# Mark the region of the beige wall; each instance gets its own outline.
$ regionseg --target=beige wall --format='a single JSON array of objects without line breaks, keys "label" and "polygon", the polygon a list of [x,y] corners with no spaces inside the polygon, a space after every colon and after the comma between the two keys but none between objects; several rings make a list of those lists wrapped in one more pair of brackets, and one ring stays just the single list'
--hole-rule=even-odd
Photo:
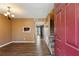
[{"label": "beige wall", "polygon": [[11,41],[11,21],[7,19],[7,18],[2,15],[0,15],[0,45],[2,45]]},{"label": "beige wall", "polygon": [[[0,16],[0,45],[2,45],[12,41],[35,41],[35,35],[34,37],[35,33],[35,23],[33,18],[18,18],[14,20],[10,21],[12,20],[9,20],[5,17],[1,15]],[[24,26],[32,28],[31,29],[31,31],[29,32],[24,33],[23,31],[23,27],[26,27]]]},{"label": "beige wall", "polygon": [[[26,18],[28,19],[22,18],[17,18],[17,19],[12,21],[12,40],[15,41],[35,41],[34,34],[35,36],[35,24],[33,19],[31,18]],[[31,31],[29,32],[24,33],[23,30],[24,25],[25,26],[27,27],[28,25],[31,29]]]}]

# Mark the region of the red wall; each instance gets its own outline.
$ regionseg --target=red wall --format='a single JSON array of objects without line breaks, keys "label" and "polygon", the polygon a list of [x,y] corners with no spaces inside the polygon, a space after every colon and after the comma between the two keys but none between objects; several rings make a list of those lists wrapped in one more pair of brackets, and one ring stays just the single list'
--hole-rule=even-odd
[{"label": "red wall", "polygon": [[63,56],[65,55],[70,56],[75,55],[79,55],[79,4],[74,4],[76,3],[72,4],[73,3],[68,4],[68,3],[63,4],[57,3],[59,4],[55,4],[55,55],[56,55],[60,56],[58,55]]}]

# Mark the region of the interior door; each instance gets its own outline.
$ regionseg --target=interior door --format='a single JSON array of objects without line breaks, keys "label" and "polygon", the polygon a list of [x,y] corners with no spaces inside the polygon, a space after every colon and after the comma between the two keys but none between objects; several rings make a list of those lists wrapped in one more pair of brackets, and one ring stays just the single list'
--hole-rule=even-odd
[{"label": "interior door", "polygon": [[[70,3],[70,4],[65,5],[64,9],[61,10],[59,14],[56,14],[56,18],[54,19],[56,19],[56,23],[57,26],[56,27],[57,31],[56,29],[56,33],[58,33],[55,37],[55,54],[58,55],[74,56],[75,56],[79,55],[79,34],[78,36],[79,32],[79,29],[78,31],[79,27],[79,4],[74,4]],[[59,20],[61,19],[61,23],[60,25],[58,25],[57,24],[59,24],[60,22]],[[61,17],[60,16],[61,14]],[[60,28],[62,29],[59,29]]]}]

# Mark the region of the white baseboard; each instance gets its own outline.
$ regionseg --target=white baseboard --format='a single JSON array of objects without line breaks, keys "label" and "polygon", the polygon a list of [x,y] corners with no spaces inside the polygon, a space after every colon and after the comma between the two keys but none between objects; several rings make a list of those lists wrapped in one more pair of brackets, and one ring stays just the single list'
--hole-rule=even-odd
[{"label": "white baseboard", "polygon": [[0,45],[0,49],[1,48],[14,42],[11,42],[13,41],[6,43],[2,45]]},{"label": "white baseboard", "polygon": [[52,51],[48,44],[49,43],[45,40],[44,40],[51,54],[52,54]]},{"label": "white baseboard", "polygon": [[2,45],[0,45],[0,49],[1,48],[12,43],[35,43],[35,41],[12,41],[7,43],[6,43]]},{"label": "white baseboard", "polygon": [[35,41],[11,41],[14,43],[35,43]]},{"label": "white baseboard", "polygon": [[52,49],[49,47],[48,47],[50,51],[51,55],[52,53]]}]

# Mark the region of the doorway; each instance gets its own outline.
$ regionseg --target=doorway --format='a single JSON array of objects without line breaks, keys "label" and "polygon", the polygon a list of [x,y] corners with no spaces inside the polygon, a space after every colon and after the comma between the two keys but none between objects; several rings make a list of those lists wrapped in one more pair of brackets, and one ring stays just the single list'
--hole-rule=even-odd
[{"label": "doorway", "polygon": [[55,55],[54,48],[54,42],[55,44],[54,35],[54,18],[50,18],[50,33],[49,42],[49,46],[51,47],[49,47],[52,55]]},{"label": "doorway", "polygon": [[44,38],[44,33],[43,35],[44,30],[43,32],[44,26],[42,25],[38,25],[40,26],[36,26],[37,32],[37,36],[39,36],[41,40],[42,39]]}]

